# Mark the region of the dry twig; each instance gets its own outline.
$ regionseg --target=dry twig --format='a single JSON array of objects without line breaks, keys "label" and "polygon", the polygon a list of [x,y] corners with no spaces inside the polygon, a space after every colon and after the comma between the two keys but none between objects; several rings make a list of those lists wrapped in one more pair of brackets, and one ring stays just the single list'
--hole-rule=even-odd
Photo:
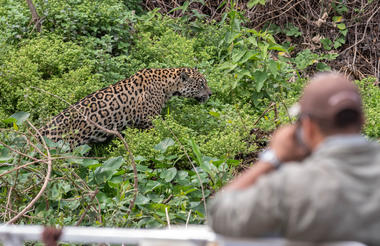
[{"label": "dry twig", "polygon": [[[83,212],[80,218],[76,224],[75,226],[79,226],[83,220],[85,216],[86,215],[88,210],[90,207],[90,205],[89,205],[88,205]],[[96,196],[96,194],[100,191],[97,189],[91,194],[90,199],[90,200],[89,204],[92,203],[92,202]]]},{"label": "dry twig", "polygon": [[[52,167],[52,161],[49,149],[43,137],[41,140],[45,149],[47,153],[47,162],[48,168],[47,173],[44,180],[44,183],[39,192],[33,200],[20,212],[14,217],[5,224],[12,224],[15,222],[27,212],[35,203],[42,195],[46,188],[48,184],[50,178]],[[28,121],[28,123],[32,128],[36,130],[38,134],[42,137],[41,133]]]}]

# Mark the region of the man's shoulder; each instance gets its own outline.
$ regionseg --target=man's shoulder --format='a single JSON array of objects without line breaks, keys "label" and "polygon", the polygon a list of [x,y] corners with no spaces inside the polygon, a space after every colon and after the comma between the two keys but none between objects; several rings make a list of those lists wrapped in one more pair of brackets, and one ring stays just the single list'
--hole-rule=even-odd
[{"label": "man's shoulder", "polygon": [[325,169],[311,160],[305,160],[307,161],[299,162],[289,162],[282,165],[280,169],[273,173],[274,176],[283,176],[283,178],[293,178],[297,177],[300,178],[305,177],[306,180],[308,178],[307,177],[311,175],[315,177],[315,175],[322,174],[324,173],[322,169]]},{"label": "man's shoulder", "polygon": [[332,170],[332,168],[328,168],[324,165],[320,165],[316,164],[311,161],[300,162],[293,162],[284,164],[280,169],[262,178],[267,179],[267,182],[275,186],[279,189],[286,193],[297,193],[298,190],[300,194],[307,192],[313,192],[323,190],[330,190],[337,187],[339,185],[336,178],[332,177],[340,170]]}]

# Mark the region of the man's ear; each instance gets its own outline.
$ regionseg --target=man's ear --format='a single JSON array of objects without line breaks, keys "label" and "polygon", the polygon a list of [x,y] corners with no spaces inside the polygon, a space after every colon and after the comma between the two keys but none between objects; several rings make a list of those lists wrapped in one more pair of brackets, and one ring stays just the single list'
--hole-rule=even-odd
[{"label": "man's ear", "polygon": [[302,120],[302,126],[304,133],[304,137],[306,145],[313,151],[318,145],[325,137],[323,133],[318,124],[309,117],[306,117],[306,118]]},{"label": "man's ear", "polygon": [[185,71],[181,72],[180,76],[183,82],[185,82],[189,79],[189,75],[185,72],[183,72]]}]

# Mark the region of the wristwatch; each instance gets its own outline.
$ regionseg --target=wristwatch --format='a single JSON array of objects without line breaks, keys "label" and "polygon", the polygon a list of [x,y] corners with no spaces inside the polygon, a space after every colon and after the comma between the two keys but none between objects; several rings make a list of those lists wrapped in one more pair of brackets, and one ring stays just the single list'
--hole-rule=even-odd
[{"label": "wristwatch", "polygon": [[259,154],[259,161],[265,162],[270,164],[276,169],[277,169],[281,166],[282,162],[280,161],[276,155],[276,154],[273,149],[267,148],[269,149],[266,149]]}]

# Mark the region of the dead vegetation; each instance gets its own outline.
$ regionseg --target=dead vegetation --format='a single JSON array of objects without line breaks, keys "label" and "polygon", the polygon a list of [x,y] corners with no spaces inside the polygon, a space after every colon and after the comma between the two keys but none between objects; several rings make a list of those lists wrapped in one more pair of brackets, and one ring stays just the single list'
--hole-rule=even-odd
[{"label": "dead vegetation", "polygon": [[[225,1],[219,0],[215,1],[207,0],[203,1],[175,0],[143,0],[143,6],[149,10],[160,7],[160,12],[168,14],[174,17],[180,17],[185,14],[191,14],[195,11],[209,19],[221,20],[231,8],[240,9],[247,19],[244,24],[252,28],[264,30],[275,24],[282,30],[288,29],[290,25],[297,27],[302,35],[287,35],[283,32],[276,33],[275,37],[279,43],[287,42],[297,45],[295,52],[305,49],[318,53],[323,53],[335,51],[339,53],[339,57],[329,64],[332,68],[346,73],[360,80],[366,76],[380,77],[380,21],[380,2],[372,0],[317,0],[267,0],[264,6],[259,4],[249,8],[249,0],[229,0]],[[188,6],[185,11],[181,6]]]}]

